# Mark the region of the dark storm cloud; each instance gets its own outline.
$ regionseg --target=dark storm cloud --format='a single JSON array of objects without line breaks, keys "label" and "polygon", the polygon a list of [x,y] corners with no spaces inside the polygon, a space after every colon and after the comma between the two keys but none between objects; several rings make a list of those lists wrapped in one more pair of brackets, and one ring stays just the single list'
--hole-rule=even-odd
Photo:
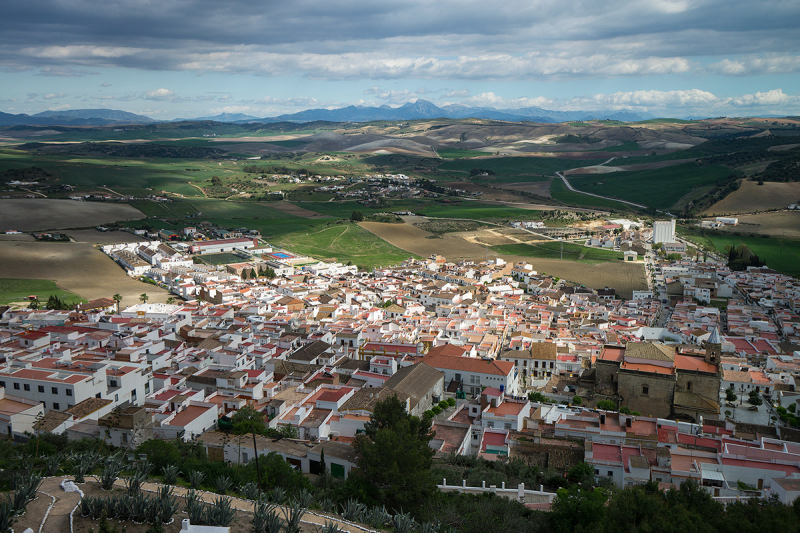
[{"label": "dark storm cloud", "polygon": [[[123,67],[156,70],[247,72],[263,75],[301,74],[331,79],[424,77],[525,79],[530,77],[627,76],[679,73],[693,71],[735,75],[757,74],[772,67],[751,57],[769,54],[775,67],[798,71],[800,3],[774,0],[759,3],[722,0],[555,1],[457,2],[448,0],[356,2],[216,0],[145,1],[31,0],[7,3],[0,21],[0,69],[38,68],[45,75],[91,75],[99,67]],[[698,58],[710,58],[714,64],[706,69]]]}]

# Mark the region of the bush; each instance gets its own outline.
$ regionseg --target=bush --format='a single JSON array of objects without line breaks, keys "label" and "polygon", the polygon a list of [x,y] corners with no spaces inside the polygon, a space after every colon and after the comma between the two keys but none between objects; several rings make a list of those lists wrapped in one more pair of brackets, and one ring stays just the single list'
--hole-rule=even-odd
[{"label": "bush", "polygon": [[437,405],[438,406],[434,406],[431,410],[435,416],[441,413],[442,411],[442,409]]},{"label": "bush", "polygon": [[442,401],[438,403],[438,407],[439,407],[443,410],[447,409],[449,406],[449,405],[446,401]]},{"label": "bush", "polygon": [[616,404],[614,401],[610,400],[602,400],[597,403],[597,408],[601,410],[610,411],[615,411],[616,409]]},{"label": "bush", "polygon": [[582,405],[583,401],[582,397],[578,396],[574,396],[572,400],[572,404],[578,406]]},{"label": "bush", "polygon": [[[446,401],[448,405],[452,407],[456,405],[456,400],[453,398],[448,398]],[[793,405],[792,408],[794,405],[793,403]]]}]

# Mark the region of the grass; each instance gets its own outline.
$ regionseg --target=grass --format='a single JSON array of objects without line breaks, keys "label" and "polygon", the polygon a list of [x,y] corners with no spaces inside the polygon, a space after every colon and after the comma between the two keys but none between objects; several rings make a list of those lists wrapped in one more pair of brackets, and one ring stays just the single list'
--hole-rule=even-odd
[{"label": "grass", "polygon": [[71,292],[60,289],[53,281],[40,279],[20,279],[0,278],[0,305],[5,305],[14,302],[20,302],[27,301],[28,295],[37,295],[39,300],[42,305],[46,304],[48,298],[52,295],[69,302],[85,302],[86,300]]},{"label": "grass", "polygon": [[234,263],[238,263],[247,262],[247,260],[240,257],[231,253],[219,253],[215,254],[204,254],[199,256],[202,260],[212,265],[222,265]]},{"label": "grass", "polygon": [[719,166],[699,166],[694,163],[686,163],[666,168],[626,172],[622,172],[569,179],[571,183],[578,190],[619,198],[661,209],[669,209],[695,188],[709,186],[734,175],[734,171],[728,168]]},{"label": "grass", "polygon": [[598,149],[597,151],[609,152],[626,151],[638,151],[642,150],[640,145],[634,141],[627,141],[623,143],[624,144]]},{"label": "grass", "polygon": [[500,245],[491,247],[495,251],[504,254],[538,258],[557,259],[593,264],[623,260],[623,253],[607,250],[591,248],[565,242],[547,242],[549,243]]},{"label": "grass", "polygon": [[450,160],[439,165],[438,170],[468,174],[474,168],[490,170],[496,175],[478,178],[482,181],[492,182],[499,176],[519,176],[550,175],[557,171],[599,164],[608,159],[565,159],[554,157],[498,157],[478,160]]},{"label": "grass", "polygon": [[453,148],[439,148],[435,150],[442,159],[454,159],[485,156],[490,155],[488,152]]},{"label": "grass", "polygon": [[568,190],[561,179],[553,179],[550,190],[551,194],[553,198],[566,204],[590,207],[625,212],[638,210],[635,207],[615,201],[590,196]]},{"label": "grass", "polygon": [[270,144],[290,148],[294,147],[308,145],[311,141],[309,140],[284,140],[280,141],[264,141]]},{"label": "grass", "polygon": [[727,246],[737,246],[744,244],[763,260],[767,266],[779,272],[795,277],[800,278],[800,241],[796,240],[768,238],[752,236],[742,236],[701,233],[693,229],[688,230],[684,229],[680,232],[688,235],[691,240],[715,249],[725,256]]},{"label": "grass", "polygon": [[390,244],[357,225],[348,223],[320,227],[313,231],[286,234],[274,239],[275,243],[291,251],[329,261],[334,260],[344,263],[352,262],[360,267],[370,268],[397,264],[414,255]]}]

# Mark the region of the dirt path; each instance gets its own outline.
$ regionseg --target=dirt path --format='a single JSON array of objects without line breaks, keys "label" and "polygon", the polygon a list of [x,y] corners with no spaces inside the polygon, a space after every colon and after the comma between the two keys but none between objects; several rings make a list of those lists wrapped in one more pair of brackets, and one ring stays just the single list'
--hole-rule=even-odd
[{"label": "dirt path", "polygon": [[185,182],[188,184],[193,187],[197,188],[201,193],[204,197],[208,198],[208,197],[202,188],[191,182]]},{"label": "dirt path", "polygon": [[66,492],[59,486],[63,479],[73,479],[69,477],[46,478],[40,487],[39,492],[47,493],[56,498],[56,503],[50,511],[44,524],[41,530],[42,533],[65,533],[70,530],[69,515],[81,499],[80,494],[76,492],[72,493]]}]

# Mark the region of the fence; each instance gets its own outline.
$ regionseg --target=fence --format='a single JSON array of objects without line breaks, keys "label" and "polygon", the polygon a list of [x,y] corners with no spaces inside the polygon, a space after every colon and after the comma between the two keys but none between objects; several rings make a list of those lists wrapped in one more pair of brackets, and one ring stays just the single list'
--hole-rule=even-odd
[{"label": "fence", "polygon": [[510,499],[514,499],[523,503],[550,503],[555,499],[556,494],[543,491],[543,486],[540,485],[539,490],[526,490],[524,483],[520,483],[516,488],[506,488],[504,481],[499,488],[495,485],[486,486],[486,481],[482,482],[482,487],[475,487],[467,486],[466,480],[462,480],[462,485],[447,485],[447,480],[443,478],[443,484],[437,485],[440,491],[456,491],[460,493],[482,494],[488,492]]}]

